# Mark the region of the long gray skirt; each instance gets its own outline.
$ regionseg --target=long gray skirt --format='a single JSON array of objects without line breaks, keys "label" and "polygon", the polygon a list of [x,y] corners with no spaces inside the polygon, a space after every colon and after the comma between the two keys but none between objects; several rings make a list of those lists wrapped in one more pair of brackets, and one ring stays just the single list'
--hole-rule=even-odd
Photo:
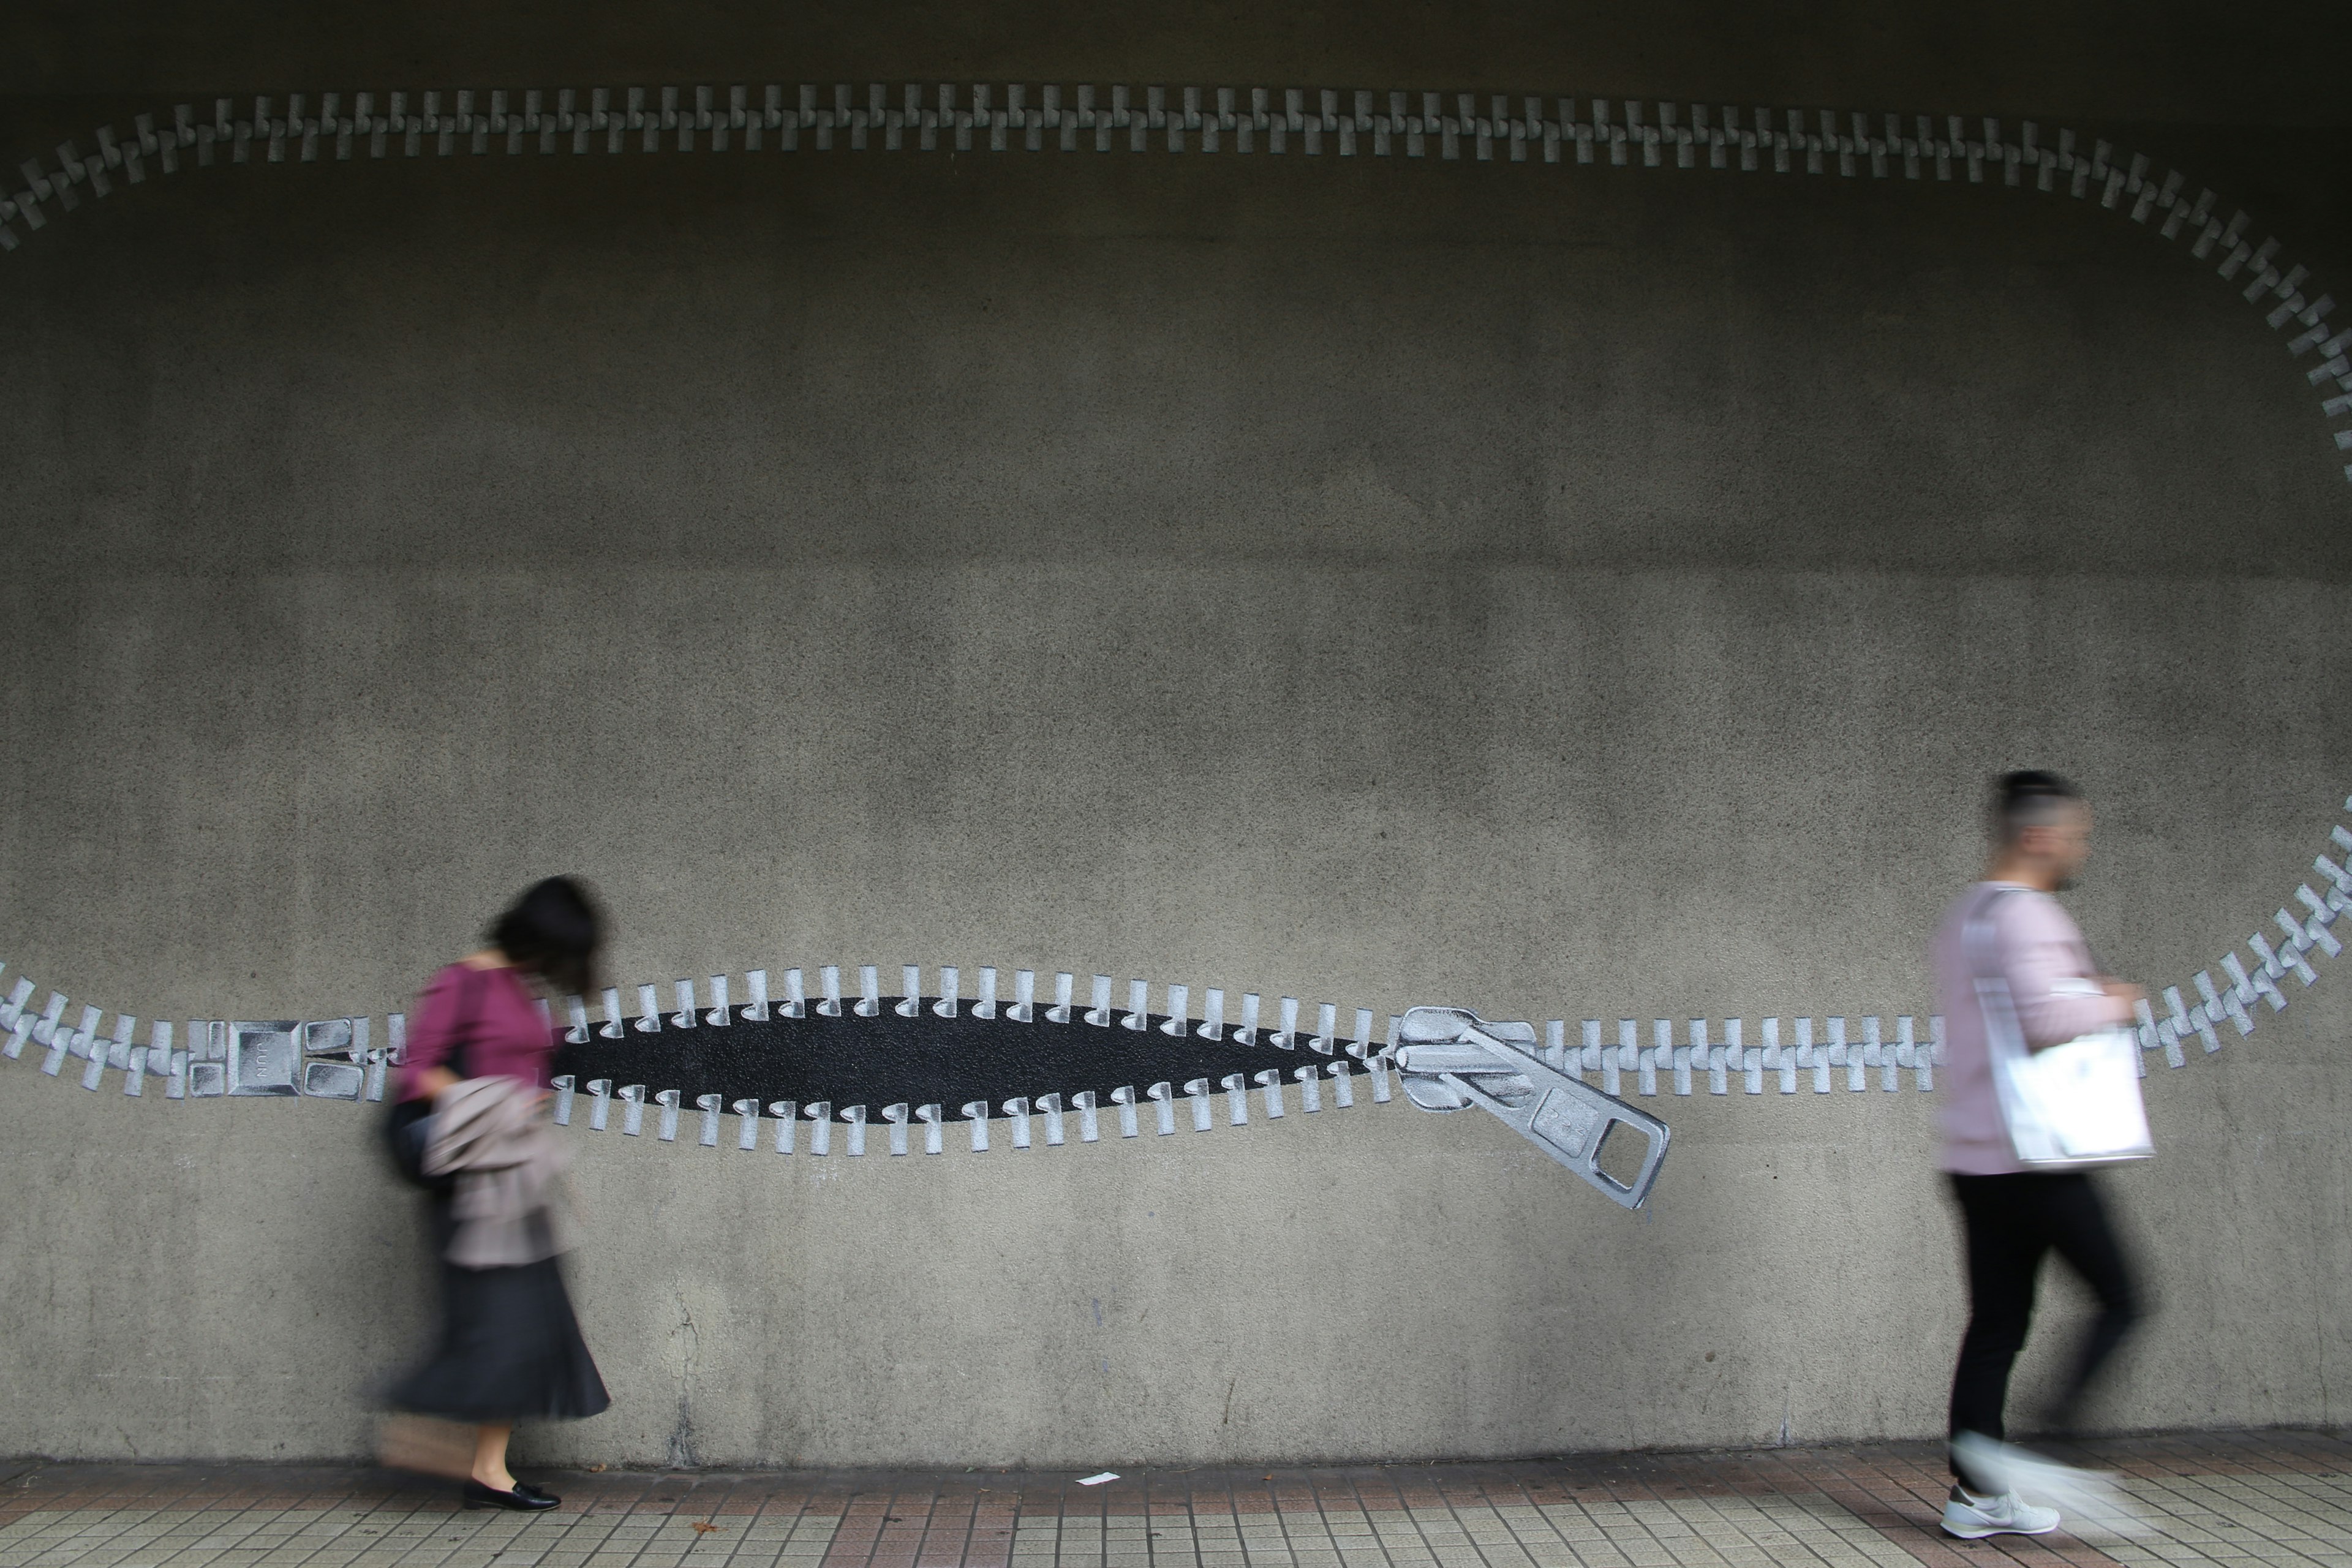
[{"label": "long gray skirt", "polygon": [[602,1413],[612,1402],[578,1327],[556,1258],[509,1268],[467,1268],[447,1261],[446,1251],[454,1227],[446,1199],[431,1200],[431,1226],[441,1279],[442,1309],[439,1340],[431,1358],[395,1383],[388,1395],[396,1408],[467,1423],[503,1424],[523,1419],[578,1419]]}]

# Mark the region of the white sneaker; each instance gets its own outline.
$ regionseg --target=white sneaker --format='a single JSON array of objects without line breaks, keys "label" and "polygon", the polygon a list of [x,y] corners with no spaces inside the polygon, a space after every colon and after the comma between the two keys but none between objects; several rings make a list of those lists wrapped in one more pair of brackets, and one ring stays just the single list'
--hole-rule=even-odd
[{"label": "white sneaker", "polygon": [[2013,1492],[1991,1497],[1949,1497],[1942,1512],[1941,1527],[1948,1535],[1965,1540],[1977,1540],[2001,1533],[2041,1535],[2055,1531],[2062,1520],[2057,1510],[2026,1504]]}]

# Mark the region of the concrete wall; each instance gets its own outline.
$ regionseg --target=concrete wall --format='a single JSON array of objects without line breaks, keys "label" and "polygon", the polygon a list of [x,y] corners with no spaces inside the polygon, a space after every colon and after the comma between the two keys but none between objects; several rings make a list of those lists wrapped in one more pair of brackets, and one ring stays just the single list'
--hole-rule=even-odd
[{"label": "concrete wall", "polygon": [[[0,545],[13,606],[0,676],[17,763],[0,782],[0,895],[12,971],[151,1016],[383,1013],[532,875],[584,871],[618,911],[625,980],[827,961],[1061,966],[1398,1007],[1444,999],[1506,1017],[1929,1012],[1921,949],[1941,903],[1974,869],[1976,796],[1999,767],[2055,765],[2095,792],[2102,854],[2076,904],[2115,968],[2175,984],[2259,923],[2305,870],[2345,791],[2343,481],[2303,379],[2234,292],[2113,214],[2000,190],[1572,168],[1152,156],[459,161],[203,173],[102,205],[8,258],[0,310]],[[601,1141],[581,1152],[593,1228],[574,1276],[615,1411],[535,1441],[542,1456],[635,1462],[1097,1462],[1464,1454],[1924,1433],[1937,1426],[1958,1304],[1927,1099],[1870,1093],[1661,1101],[1677,1141],[1653,1215],[1621,1215],[1485,1120],[1383,1109],[1140,1144],[828,1164]],[[0,1219],[0,1452],[293,1457],[358,1452],[368,1386],[419,1333],[418,1242],[352,1107],[93,1098],[16,1067],[0,1072],[11,1203]],[[2120,1426],[2339,1419],[2344,1001],[2323,988],[2255,1041],[2151,1085],[2165,1159],[2116,1183],[2165,1301],[2104,1417]],[[2264,179],[2244,140],[2206,130],[2213,183]]]},{"label": "concrete wall", "polygon": [[[533,1459],[646,1464],[1103,1464],[1544,1453],[1591,1447],[1796,1442],[1934,1432],[1960,1321],[1958,1269],[1941,1194],[1927,1166],[1930,1100],[1869,1094],[1665,1103],[1677,1139],[1654,1213],[1616,1210],[1484,1116],[1432,1117],[1394,1105],[1171,1139],[889,1161],[714,1152],[605,1135],[581,1152],[591,1237],[571,1270],[583,1326],[616,1400],[604,1417],[525,1432]],[[427,1332],[422,1241],[367,1140],[366,1109],[331,1103],[121,1101],[10,1069],[0,1079],[13,1192],[0,1266],[11,1331],[0,1370],[0,1433],[11,1452],[115,1457],[350,1455],[366,1451],[371,1392]],[[2314,1059],[2344,1024],[2340,999],[2257,1045],[2155,1084],[2161,1160],[2113,1184],[2159,1294],[2161,1314],[2122,1365],[2105,1423],[2137,1427],[2341,1421],[2346,1203],[2341,1076]],[[2019,1377],[2021,1407],[2048,1386],[2079,1309],[2068,1280]]]}]

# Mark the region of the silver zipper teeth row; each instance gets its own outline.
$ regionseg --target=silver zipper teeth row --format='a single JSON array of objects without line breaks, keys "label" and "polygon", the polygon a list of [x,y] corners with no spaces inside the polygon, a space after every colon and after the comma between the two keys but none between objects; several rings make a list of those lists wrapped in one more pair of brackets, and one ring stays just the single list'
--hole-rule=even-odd
[{"label": "silver zipper teeth row", "polygon": [[0,199],[0,250],[78,204],[83,192],[107,196],[115,174],[141,184],[151,162],[165,175],[194,161],[275,163],[403,157],[506,154],[810,151],[1146,151],[1422,158],[1708,170],[1983,183],[1996,171],[2001,184],[2096,201],[2188,248],[2243,290],[2274,332],[2293,329],[2290,355],[2319,354],[2307,383],[2321,391],[2336,450],[2352,453],[2352,331],[2330,329],[2331,296],[2305,297],[2309,268],[2283,262],[2275,237],[2254,245],[2247,212],[2221,218],[2224,205],[2210,187],[2189,198],[2186,175],[2095,139],[2085,155],[2071,128],[2048,140],[2033,121],[2007,126],[1997,117],[1930,116],[1433,91],[1281,89],[1234,89],[1108,87],[1043,85],[868,84],[862,98],[850,84],[761,87],[695,88],[296,94],[255,98],[242,118],[235,100],[215,99],[209,120],[181,103],[160,130],[154,114],[137,115],[128,136],[103,125],[88,157],[72,139],[18,164],[24,188]]},{"label": "silver zipper teeth row", "polygon": [[[960,967],[940,966],[937,992],[924,994],[919,965],[901,967],[902,996],[887,1000],[880,994],[878,965],[860,966],[858,996],[845,995],[839,965],[820,968],[821,995],[812,1003],[800,968],[785,971],[783,1001],[771,1002],[766,971],[745,974],[749,1003],[731,1005],[730,975],[713,975],[704,1000],[690,978],[675,981],[676,1012],[660,1012],[655,984],[637,986],[638,1013],[625,1015],[619,987],[603,992],[604,1023],[593,1026],[583,998],[568,998],[568,1042],[604,1039],[779,1018],[879,1017],[887,1005],[901,1017],[976,1018],[1018,1025],[1077,1025],[1308,1050],[1327,1058],[1288,1070],[1305,1112],[1320,1112],[1327,1076],[1335,1110],[1355,1105],[1354,1078],[1368,1076],[1375,1102],[1391,1099],[1388,1058],[1399,1020],[1389,1018],[1389,1044],[1371,1047],[1372,1010],[1356,1009],[1354,1040],[1339,1037],[1337,1005],[1321,1004],[1315,1035],[1301,1034],[1297,999],[1280,998],[1276,1030],[1260,1030],[1261,995],[1243,994],[1240,1024],[1227,1028],[1222,989],[1206,990],[1202,1020],[1191,1019],[1188,985],[1165,986],[1168,1014],[1156,1021],[1149,1010],[1150,983],[1133,979],[1124,1013],[1112,1008],[1112,977],[1093,975],[1090,1006],[1076,1005],[1074,972],[1057,973],[1051,1004],[1036,1002],[1034,971],[1016,971],[1013,1001],[1001,1001],[995,967],[980,968],[976,998],[963,1000]],[[1097,1142],[1105,1104],[1114,1110],[1121,1137],[1139,1137],[1142,1108],[1151,1106],[1160,1134],[1175,1133],[1179,1086],[1161,1080],[1138,1093],[1132,1085],[1114,1089],[1105,1100],[1091,1090],[1008,1099],[993,1110],[986,1100],[966,1101],[956,1113],[969,1124],[969,1148],[978,1153],[991,1148],[990,1121],[1005,1119],[1013,1149],[1033,1147],[1033,1118],[1041,1122],[1047,1147],[1066,1142],[1066,1116],[1076,1116],[1080,1142]],[[658,1110],[657,1138],[675,1141],[682,1097],[675,1089],[646,1095],[646,1087],[594,1079],[583,1086],[565,1075],[554,1079],[556,1123],[571,1126],[578,1095],[588,1096],[590,1131],[606,1131],[612,1104],[622,1106],[622,1132],[638,1135],[648,1101]],[[798,1121],[808,1120],[807,1153],[828,1155],[834,1121],[845,1123],[845,1153],[863,1154],[869,1108],[782,1100],[765,1105],[775,1152],[792,1154],[799,1145]],[[1195,1131],[1211,1131],[1216,1095],[1225,1096],[1229,1126],[1248,1124],[1250,1088],[1256,1085],[1268,1121],[1286,1115],[1284,1071],[1192,1079],[1180,1088]],[[898,1103],[881,1109],[891,1154],[908,1154],[910,1126],[921,1126],[926,1154],[943,1152],[944,1105]],[[760,1147],[761,1101],[743,1098],[727,1106],[739,1122],[735,1148],[748,1152]],[[696,1099],[701,1147],[719,1146],[722,1097],[708,1093]]]},{"label": "silver zipper teeth row", "polygon": [[[1099,1140],[1099,1112],[1111,1110],[1122,1137],[1137,1137],[1147,1107],[1162,1135],[1175,1132],[1180,1099],[1198,1132],[1215,1126],[1214,1100],[1224,1097],[1227,1126],[1248,1125],[1253,1086],[1266,1121],[1286,1117],[1290,1091],[1307,1112],[1356,1106],[1357,1080],[1365,1079],[1375,1104],[1391,1100],[1390,1057],[1399,1019],[1388,1018],[1389,1042],[1372,1047],[1373,1011],[1356,1009],[1354,1040],[1339,1036],[1337,1005],[1321,1004],[1316,1033],[1301,1030],[1297,999],[1280,998],[1276,1029],[1259,1027],[1260,995],[1244,994],[1238,1025],[1224,1026],[1223,991],[1207,990],[1203,1020],[1189,1017],[1189,987],[1167,986],[1168,1017],[1148,1013],[1149,983],[1131,981],[1127,1011],[1113,1009],[1111,978],[1095,975],[1091,1006],[1076,1006],[1072,973],[1056,974],[1052,1004],[1035,1002],[1034,971],[1016,972],[1013,1001],[999,1005],[995,968],[980,969],[978,997],[962,1000],[957,967],[941,967],[938,994],[923,994],[919,966],[904,966],[905,996],[886,1001],[878,992],[878,966],[862,966],[858,996],[845,996],[838,965],[822,967],[820,998],[808,1000],[801,969],[786,971],[784,1000],[771,1003],[764,970],[745,975],[748,1003],[730,1004],[730,976],[713,975],[705,999],[690,978],[676,981],[677,1012],[663,1014],[654,984],[638,985],[639,1013],[625,1015],[619,987],[603,993],[604,1023],[593,1025],[583,998],[566,998],[569,1043],[787,1018],[877,1017],[887,1004],[901,1016],[979,1017],[1015,1025],[1079,1025],[1269,1046],[1319,1057],[1296,1067],[1174,1083],[1044,1095],[961,1105],[973,1152],[991,1148],[990,1121],[1004,1119],[1013,1148],[1033,1147],[1033,1121],[1041,1122],[1046,1146],[1063,1145],[1071,1116],[1082,1143]],[[104,1010],[84,1005],[79,1028],[63,1024],[68,999],[54,992],[39,1013],[30,1007],[35,984],[20,977],[0,1006],[0,1058],[20,1060],[28,1043],[43,1047],[42,1072],[56,1078],[68,1058],[83,1060],[82,1087],[96,1092],[109,1069],[121,1071],[123,1094],[139,1097],[148,1078],[163,1079],[164,1099],[300,1098],[380,1101],[404,1049],[405,1015],[389,1014],[383,1046],[373,1045],[373,1017],[260,1022],[191,1019],[183,1043],[170,1020],[152,1023],[147,1044],[134,1044],[138,1018],[118,1014],[111,1039],[100,1034]],[[657,1139],[677,1141],[682,1091],[596,1079],[580,1087],[570,1075],[555,1078],[554,1121],[570,1126],[580,1096],[589,1100],[588,1129],[606,1131],[612,1105],[622,1106],[620,1131],[638,1136],[648,1103],[656,1109]],[[776,1101],[763,1107],[776,1152],[795,1152],[799,1121],[808,1120],[807,1153],[830,1154],[834,1121],[846,1124],[845,1153],[864,1154],[868,1107]],[[898,1103],[880,1108],[891,1153],[908,1154],[910,1127],[922,1127],[925,1153],[942,1152],[943,1106]],[[759,1148],[762,1105],[739,1099],[730,1108],[740,1123],[736,1148]],[[721,1096],[698,1096],[700,1146],[719,1146]]]},{"label": "silver zipper teeth row", "polygon": [[[1092,1090],[961,1105],[974,1152],[989,1148],[989,1121],[1009,1120],[1013,1148],[1031,1147],[1031,1118],[1043,1118],[1047,1145],[1064,1142],[1066,1113],[1077,1117],[1080,1142],[1096,1142],[1104,1103],[1115,1111],[1121,1137],[1136,1137],[1147,1105],[1163,1135],[1176,1131],[1180,1091],[1196,1131],[1210,1131],[1215,1096],[1226,1097],[1229,1125],[1246,1125],[1253,1085],[1270,1121],[1286,1115],[1286,1085],[1295,1086],[1305,1112],[1322,1110],[1327,1079],[1335,1109],[1354,1106],[1354,1079],[1368,1076],[1375,1102],[1387,1102],[1399,1016],[1388,1017],[1386,1043],[1372,1047],[1373,1010],[1355,1010],[1353,1039],[1339,1035],[1337,1005],[1320,1004],[1314,1033],[1302,1031],[1298,1000],[1279,998],[1276,1029],[1260,1029],[1260,995],[1244,994],[1237,1025],[1225,1025],[1223,991],[1206,990],[1202,1019],[1192,1018],[1188,985],[1164,986],[1165,1014],[1149,1012],[1150,983],[1131,980],[1125,1010],[1113,1008],[1111,977],[1094,975],[1089,1006],[1077,1006],[1073,972],[1056,973],[1052,1003],[1036,1002],[1034,971],[1016,971],[1013,1001],[999,998],[995,968],[980,968],[978,995],[962,999],[959,967],[940,967],[937,991],[925,994],[919,965],[902,968],[903,997],[885,1002],[877,966],[862,966],[855,999],[844,993],[840,967],[824,965],[814,1002],[799,968],[785,972],[785,998],[772,1002],[764,969],[745,974],[748,1002],[730,1002],[730,976],[713,975],[703,996],[690,978],[675,981],[676,1011],[663,1013],[653,984],[637,986],[638,1011],[626,1015],[618,987],[602,993],[603,1023],[593,1022],[583,998],[566,999],[571,1043],[781,1018],[877,1017],[882,1010],[1029,1025],[1109,1027],[1299,1049],[1319,1058],[1289,1069],[1117,1089],[1101,1103]],[[100,1034],[106,1010],[84,1004],[78,1026],[65,1024],[68,997],[54,990],[36,1013],[33,981],[18,977],[0,1007],[0,1058],[20,1060],[29,1044],[42,1047],[41,1072],[56,1078],[68,1058],[82,1060],[81,1086],[96,1092],[109,1069],[121,1072],[123,1094],[139,1097],[148,1078],[162,1079],[166,1100],[265,1096],[379,1100],[404,1044],[405,1015],[388,1015],[385,1045],[373,1046],[372,1017],[256,1023],[191,1019],[183,1043],[169,1020],[152,1023],[147,1044],[134,1044],[138,1018],[119,1013],[110,1037]],[[1691,1018],[1680,1042],[1672,1019],[1655,1019],[1646,1043],[1636,1019],[1620,1019],[1614,1044],[1603,1045],[1601,1020],[1583,1019],[1579,1044],[1568,1044],[1566,1019],[1549,1021],[1542,1058],[1614,1094],[1691,1096],[1703,1071],[1709,1095],[1728,1095],[1736,1073],[1747,1096],[1763,1096],[1769,1073],[1784,1096],[1799,1092],[1799,1073],[1810,1073],[1815,1094],[1866,1090],[1874,1068],[1883,1091],[1933,1091],[1933,1068],[1944,1060],[1944,1019],[1931,1016],[1924,1040],[1912,1016],[1895,1016],[1890,1039],[1878,1016],[1861,1017],[1858,1039],[1844,1017],[1763,1017],[1751,1045],[1742,1018]],[[2224,1026],[2242,1038],[2288,1005],[2282,980],[2315,984],[2314,960],[2343,952],[2331,925],[2352,906],[2352,832],[2339,823],[2313,865],[2323,891],[2304,881],[2274,913],[2275,939],[2258,930],[2210,968],[2190,976],[2191,1004],[2178,984],[2162,989],[2163,1014],[2142,1001],[2137,1028],[2144,1074],[2149,1055],[2181,1068],[2192,1037],[2208,1056],[2221,1050]],[[809,1153],[828,1153],[833,1121],[847,1123],[847,1152],[863,1153],[867,1107],[738,1100],[724,1108],[740,1120],[736,1148],[755,1149],[764,1109],[777,1152],[794,1152],[798,1121],[809,1120]],[[593,1081],[557,1078],[556,1121],[570,1126],[580,1094],[590,1100],[589,1129],[605,1131],[613,1103],[623,1106],[623,1132],[638,1134],[646,1104],[656,1107],[660,1140],[676,1139],[681,1091]],[[942,1151],[943,1106],[884,1106],[891,1153],[907,1153],[909,1124],[922,1126],[925,1152]],[[718,1145],[721,1097],[698,1096],[701,1146]]]}]

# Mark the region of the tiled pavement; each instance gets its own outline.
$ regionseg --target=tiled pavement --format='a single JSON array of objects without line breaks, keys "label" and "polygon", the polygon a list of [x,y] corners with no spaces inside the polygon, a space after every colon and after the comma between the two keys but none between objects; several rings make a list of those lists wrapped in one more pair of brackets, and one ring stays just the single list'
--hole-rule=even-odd
[{"label": "tiled pavement", "polygon": [[1955,1565],[2284,1563],[2352,1568],[2352,1443],[2328,1434],[2273,1431],[2109,1441],[2074,1455],[2114,1470],[2150,1528],[2130,1540],[2069,1534],[1962,1545],[1935,1531],[1945,1480],[1932,1446],[1903,1445],[1477,1464],[1139,1471],[1092,1489],[1057,1473],[971,1471],[614,1472],[541,1477],[565,1502],[541,1517],[459,1510],[448,1488],[356,1467],[0,1465],[0,1568],[1747,1568],[1749,1564]]}]

